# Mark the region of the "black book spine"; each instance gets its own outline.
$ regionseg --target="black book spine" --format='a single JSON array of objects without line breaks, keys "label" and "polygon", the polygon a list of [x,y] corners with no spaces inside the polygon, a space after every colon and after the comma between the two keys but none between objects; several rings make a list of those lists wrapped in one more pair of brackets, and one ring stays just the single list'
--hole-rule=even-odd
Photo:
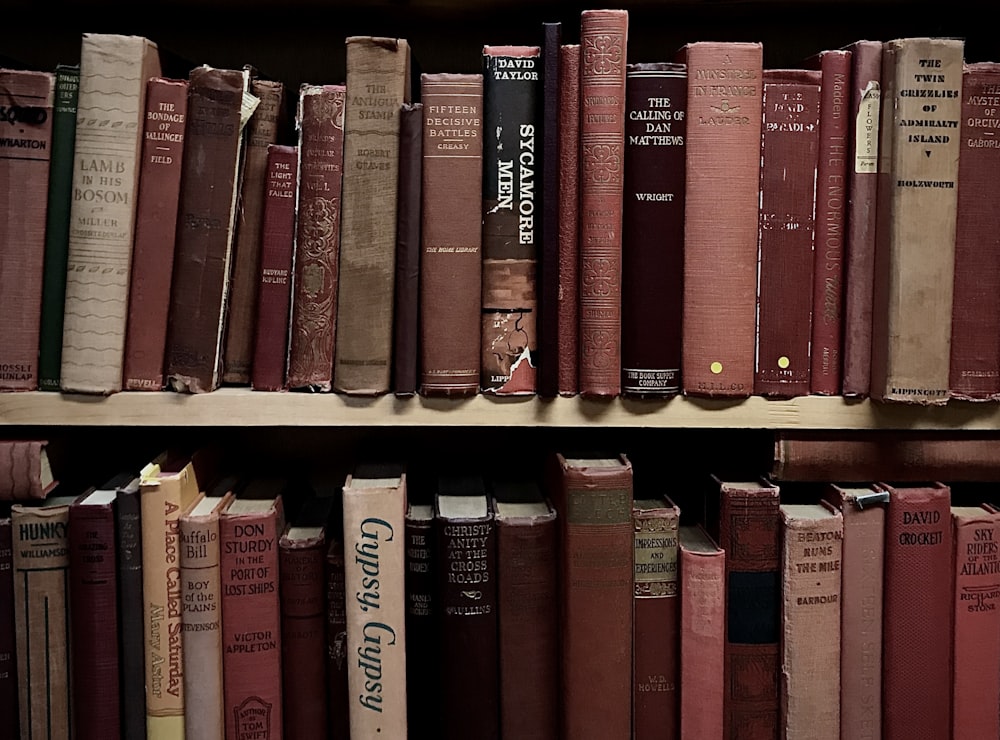
[{"label": "black book spine", "polygon": [[18,723],[18,689],[16,659],[15,608],[13,570],[12,527],[10,518],[0,519],[0,719],[0,737],[4,740],[13,740],[19,736]]},{"label": "black book spine", "polygon": [[543,23],[542,64],[541,126],[542,160],[541,244],[538,359],[538,394],[543,397],[554,397],[558,395],[559,345],[559,286],[560,280],[559,243],[560,165],[559,157],[560,103],[559,79],[560,71],[561,22]]},{"label": "black book spine", "polygon": [[434,535],[432,518],[419,519],[408,516],[406,520],[406,561],[405,584],[407,602],[406,617],[407,653],[406,657],[408,730],[412,737],[439,737],[440,729],[437,714],[437,690],[439,683],[437,653],[438,607],[435,596]]},{"label": "black book spine", "polygon": [[423,103],[402,105],[400,118],[399,176],[398,185],[396,258],[393,389],[397,396],[415,395],[418,386],[419,288],[423,126]]},{"label": "black book spine", "polygon": [[139,489],[134,490],[119,490],[116,495],[115,508],[119,590],[118,604],[120,632],[119,639],[121,723],[122,740],[146,740],[146,716],[143,623],[144,608],[143,595],[141,512]]}]

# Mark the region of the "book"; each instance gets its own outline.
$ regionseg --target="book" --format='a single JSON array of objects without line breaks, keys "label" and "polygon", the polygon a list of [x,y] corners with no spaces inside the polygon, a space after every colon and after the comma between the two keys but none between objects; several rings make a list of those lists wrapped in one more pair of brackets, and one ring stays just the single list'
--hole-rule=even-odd
[{"label": "book", "polygon": [[783,736],[836,740],[840,739],[840,660],[843,529],[843,518],[837,509],[819,504],[785,504],[780,506],[782,527],[781,694],[781,723]]},{"label": "book", "polygon": [[181,598],[181,632],[183,652],[183,681],[185,697],[184,740],[220,740],[225,737],[225,719],[223,711],[223,669],[220,516],[233,500],[234,478],[224,478],[211,486],[178,517],[179,557],[179,575]]},{"label": "book", "polygon": [[144,739],[146,735],[145,656],[144,634],[145,630],[142,561],[141,478],[133,478],[117,486],[114,504],[118,588],[117,613],[119,632],[121,732],[123,740]]},{"label": "book", "polygon": [[791,397],[809,394],[810,388],[810,363],[816,191],[816,172],[818,163],[821,72],[812,70],[767,70],[763,71],[763,131],[761,139],[761,166],[755,379],[754,394],[772,397]]},{"label": "book", "polygon": [[0,191],[6,195],[0,201],[0,309],[4,318],[0,323],[0,391],[29,391],[38,389],[38,361],[48,184],[51,155],[55,78],[52,73],[0,68],[0,106],[9,125],[0,141]]},{"label": "book", "polygon": [[579,375],[580,393],[586,396],[613,397],[620,393],[621,343],[621,286],[623,171],[628,13],[624,10],[585,10],[580,14],[580,175]]},{"label": "book", "polygon": [[265,739],[282,737],[283,717],[281,674],[281,631],[278,541],[285,524],[282,493],[285,484],[279,480],[259,478],[251,480],[236,493],[236,497],[220,515],[220,561],[222,596],[223,699],[226,740],[237,740],[255,735]]},{"label": "book", "polygon": [[249,70],[220,69],[203,65],[192,70],[189,77],[188,122],[184,152],[178,221],[178,229],[169,314],[165,364],[168,384],[175,391],[196,393],[214,390],[221,383],[223,336],[229,291],[233,240],[240,182],[242,152],[244,147],[243,126],[258,100],[248,93]]},{"label": "book", "polygon": [[299,132],[300,171],[297,204],[297,226],[295,248],[295,276],[292,320],[289,344],[287,383],[290,388],[308,388],[314,390],[330,390],[332,385],[337,316],[337,297],[343,174],[344,117],[346,90],[343,85],[302,85],[300,91],[296,124]]},{"label": "book", "polygon": [[884,85],[879,156],[879,195],[873,304],[871,396],[878,400],[942,405],[948,399],[957,205],[956,187],[960,144],[962,69],[964,45],[962,39],[926,38],[895,39],[884,44],[882,81]]},{"label": "book", "polygon": [[685,525],[678,528],[678,557],[680,568],[680,737],[707,740],[721,740],[724,736],[723,726],[724,706],[725,586],[725,553],[700,526]]},{"label": "book", "polygon": [[947,485],[936,484],[893,487],[880,484],[890,497],[886,513],[882,660],[883,672],[882,698],[883,712],[882,737],[886,740],[950,737],[951,729],[951,662],[954,601],[953,546],[950,513],[951,492]]},{"label": "book", "polygon": [[72,691],[71,642],[72,622],[69,611],[69,567],[68,534],[69,508],[77,496],[53,495],[44,500],[18,503],[11,507],[14,583],[14,602],[17,606],[15,621],[21,738],[45,737],[54,740],[69,740],[71,736]]},{"label": "book", "polygon": [[[688,69],[688,98],[686,144],[686,169],[682,384],[684,394],[714,397],[747,397],[753,390],[754,364],[756,273],[762,109],[762,46],[758,43],[726,42],[695,42],[684,47],[681,57]],[[716,204],[719,192],[726,192],[725,218],[720,218]],[[724,79],[727,84],[709,84]]]},{"label": "book", "polygon": [[344,174],[342,201],[341,246],[334,375],[334,389],[347,394],[372,395],[388,392],[390,384],[394,282],[394,270],[400,105],[410,102],[410,47],[405,39],[364,36],[346,38],[346,83],[349,93],[345,107]]},{"label": "book", "polygon": [[632,665],[633,540],[632,523],[633,479],[631,462],[623,455],[615,457],[567,457],[557,453],[552,488],[560,525],[560,635],[561,685],[560,724],[562,737],[603,739],[630,737],[631,727]]},{"label": "book", "polygon": [[558,604],[552,597],[558,590],[558,541],[557,515],[550,502],[535,482],[498,480],[491,485],[496,543],[500,737],[530,740],[558,737],[559,715]]},{"label": "book", "polygon": [[331,740],[350,740],[347,647],[346,642],[347,616],[346,611],[345,568],[342,527],[336,532],[331,532],[331,539],[326,557],[327,589],[326,593],[327,609],[327,675],[328,693],[327,708]]},{"label": "book", "polygon": [[240,190],[233,248],[231,285],[223,357],[222,383],[248,385],[251,380],[255,320],[257,315],[258,285],[261,264],[264,206],[267,190],[269,145],[277,144],[284,125],[285,87],[281,81],[254,78],[250,82],[250,93],[259,101],[246,126]]},{"label": "book", "polygon": [[44,499],[57,485],[47,451],[48,440],[0,440],[0,502],[36,499]]},{"label": "book", "polygon": [[15,601],[12,534],[12,525],[10,516],[0,517],[0,713],[5,717],[8,725],[7,736],[12,739],[20,736],[18,717],[19,708],[15,626],[17,609]]},{"label": "book", "polygon": [[424,107],[420,289],[420,391],[423,395],[458,396],[474,395],[480,388],[483,224],[483,75],[421,74],[421,96]]},{"label": "book", "polygon": [[59,391],[64,311],[66,287],[69,229],[69,212],[71,201],[80,70],[78,65],[58,64],[55,69],[55,87],[52,120],[52,131],[45,232],[44,264],[41,291],[42,300],[39,333],[38,382],[39,390]]},{"label": "book", "polygon": [[471,736],[485,740],[497,740],[500,736],[500,701],[498,647],[497,535],[493,507],[482,478],[477,476],[452,475],[439,478],[434,498],[437,587],[440,595],[439,646],[441,680],[438,699],[442,727],[440,737],[444,740],[460,740]]},{"label": "book", "polygon": [[870,391],[872,320],[880,128],[882,87],[881,74],[882,42],[873,40],[858,40],[847,47],[851,53],[850,132],[848,166],[847,241],[844,291],[843,394],[848,397],[867,397]]},{"label": "book", "polygon": [[59,387],[65,391],[106,394],[121,390],[129,289],[147,85],[149,78],[161,76],[158,47],[144,37],[83,33],[82,38],[71,201],[69,211],[68,256]]},{"label": "book", "polygon": [[294,239],[296,216],[296,194],[298,178],[298,147],[273,144],[268,147],[268,166],[261,232],[260,270],[257,277],[258,289],[251,367],[251,385],[254,390],[277,391],[285,389],[294,259]]},{"label": "book", "polygon": [[538,317],[535,324],[538,334],[536,363],[538,367],[537,386],[538,394],[543,397],[554,397],[558,396],[559,361],[560,213],[561,191],[560,135],[561,101],[560,91],[561,71],[562,22],[542,22],[542,39],[540,49],[540,102],[538,109],[541,149],[539,160],[540,176],[541,218],[537,225],[540,233],[538,259]]},{"label": "book", "polygon": [[[484,46],[483,96],[482,255],[481,352],[479,386],[483,393],[498,395],[531,395],[537,391],[539,332],[539,260],[542,229],[541,162],[544,147],[537,113],[541,96],[539,78],[541,49],[537,46]],[[453,305],[452,312],[465,310]]]},{"label": "book", "polygon": [[139,166],[139,184],[126,331],[123,382],[125,390],[160,391],[164,384],[163,368],[172,275],[186,126],[189,85],[187,81],[155,77],[147,83],[141,162]]},{"label": "book", "polygon": [[883,575],[887,493],[875,486],[849,487],[831,484],[825,487],[824,499],[841,512],[843,523],[840,613],[840,740],[860,738],[875,740],[881,737],[882,637]]},{"label": "book", "polygon": [[997,400],[1000,396],[1000,330],[996,323],[1000,313],[1000,294],[992,286],[1000,286],[1000,263],[996,259],[997,214],[993,207],[998,192],[992,176],[1000,162],[1000,145],[997,141],[996,92],[1000,83],[1000,65],[993,63],[973,63],[963,67],[961,127],[954,264],[955,276],[952,310],[951,355],[948,386],[953,396],[966,400]]},{"label": "book", "polygon": [[558,298],[558,390],[560,396],[572,396],[578,393],[579,333],[579,192],[580,66],[580,44],[563,44],[560,49],[559,84],[559,180],[559,275]]},{"label": "book", "polygon": [[405,103],[401,106],[400,117],[399,181],[398,185],[395,272],[393,371],[392,377],[393,391],[398,396],[410,396],[416,394],[418,387],[419,363],[419,293],[421,233],[423,140],[423,103]]},{"label": "book", "polygon": [[814,250],[810,393],[824,395],[839,395],[842,389],[842,375],[843,315],[847,200],[848,196],[848,138],[853,125],[849,117],[851,70],[851,51],[846,49],[823,50],[810,58],[813,68],[819,69],[822,78],[820,90],[819,153],[817,169]]},{"label": "book", "polygon": [[290,520],[278,543],[282,642],[282,684],[284,737],[306,740],[328,740],[328,717],[326,675],[327,650],[326,629],[326,589],[325,563],[328,547],[326,533],[333,503],[333,498],[315,496],[305,500],[298,511]]},{"label": "book", "polygon": [[660,397],[676,395],[680,390],[681,340],[683,297],[685,146],[687,79],[684,64],[667,62],[627,64],[622,233],[622,393],[637,397]]},{"label": "book", "polygon": [[1000,736],[1000,725],[995,698],[1000,695],[1000,676],[994,668],[1000,664],[1000,612],[997,607],[1000,596],[1000,567],[996,558],[1000,539],[1000,515],[983,507],[951,506],[951,519],[954,559],[953,627],[952,738]]},{"label": "book", "polygon": [[405,624],[406,598],[404,580],[405,547],[406,473],[393,466],[359,466],[345,481],[343,489],[343,521],[345,564],[345,592],[354,596],[348,600],[346,619],[346,643],[350,728],[351,737],[407,737],[406,637]]},{"label": "book", "polygon": [[667,497],[636,498],[632,508],[634,552],[633,659],[633,737],[637,740],[645,738],[679,738],[679,665],[678,530],[680,518],[680,509]]},{"label": "book", "polygon": [[438,624],[440,617],[440,599],[436,585],[437,571],[435,558],[434,509],[432,504],[420,504],[409,501],[405,519],[406,553],[405,589],[406,593],[406,617],[407,725],[409,734],[414,737],[432,737],[439,733],[439,724],[437,716],[438,692],[440,682],[439,667],[437,658]]}]

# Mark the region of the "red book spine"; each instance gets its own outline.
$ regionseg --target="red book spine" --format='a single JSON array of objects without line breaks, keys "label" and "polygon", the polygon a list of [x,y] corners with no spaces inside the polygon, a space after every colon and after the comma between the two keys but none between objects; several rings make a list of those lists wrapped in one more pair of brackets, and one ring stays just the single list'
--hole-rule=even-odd
[{"label": "red book spine", "polygon": [[257,307],[256,336],[254,344],[252,366],[252,387],[256,390],[276,391],[284,388],[288,340],[295,220],[296,215],[295,200],[298,169],[298,149],[292,146],[269,145],[262,228],[261,261]]},{"label": "red book spine", "polygon": [[348,685],[346,643],[346,605],[344,551],[342,539],[334,538],[330,543],[326,558],[327,593],[327,648],[328,714],[330,726],[330,740],[350,740],[348,697]]},{"label": "red book spine", "polygon": [[0,501],[24,501],[32,499],[43,499],[56,486],[56,481],[52,480],[45,448],[48,442],[40,440],[0,440]]},{"label": "red book spine", "polygon": [[187,81],[154,78],[148,81],[144,133],[130,287],[123,379],[126,390],[161,390],[164,383],[163,369],[182,167],[189,85]]},{"label": "red book spine", "polygon": [[297,210],[298,214],[295,254],[295,275],[287,384],[291,388],[307,388],[328,391],[332,386],[339,276],[339,257],[343,163],[344,119],[346,88],[341,85],[312,86],[304,85],[300,92],[298,120],[300,166]]},{"label": "red book spine", "polygon": [[7,735],[0,731],[0,736],[5,740],[11,740],[19,736],[18,725],[18,677],[16,661],[15,603],[13,565],[12,523],[10,518],[0,518],[0,716],[4,717],[9,729]]},{"label": "red book spine", "polygon": [[559,205],[559,280],[558,303],[558,390],[561,396],[572,396],[578,394],[579,330],[579,179],[579,140],[580,118],[579,104],[580,76],[580,45],[561,45],[559,75],[560,114],[559,151],[560,172]]},{"label": "red book spine", "polygon": [[580,291],[579,380],[581,393],[588,396],[613,397],[620,394],[621,342],[621,282],[624,130],[628,13],[623,10],[588,10],[581,13],[580,111]]}]

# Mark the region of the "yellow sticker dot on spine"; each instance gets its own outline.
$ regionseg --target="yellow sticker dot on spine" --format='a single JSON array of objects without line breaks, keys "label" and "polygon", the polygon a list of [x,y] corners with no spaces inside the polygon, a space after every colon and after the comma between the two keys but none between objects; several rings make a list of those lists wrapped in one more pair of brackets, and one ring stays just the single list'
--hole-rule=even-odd
[{"label": "yellow sticker dot on spine", "polygon": [[780,356],[777,361],[778,366],[782,369],[787,369],[790,364],[789,358],[785,356]]},{"label": "yellow sticker dot on spine", "polygon": [[711,372],[716,375],[721,373],[723,369],[722,363],[717,361],[710,364],[710,368]]}]

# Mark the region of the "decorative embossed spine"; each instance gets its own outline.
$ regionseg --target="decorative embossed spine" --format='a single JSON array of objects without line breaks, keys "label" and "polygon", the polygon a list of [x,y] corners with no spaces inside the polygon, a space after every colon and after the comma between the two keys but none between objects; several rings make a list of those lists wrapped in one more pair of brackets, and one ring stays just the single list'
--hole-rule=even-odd
[{"label": "decorative embossed spine", "polygon": [[420,238],[422,203],[423,123],[423,103],[401,105],[400,121],[399,184],[398,188],[394,311],[393,390],[397,396],[409,396],[417,393],[419,370],[419,316]]},{"label": "decorative embossed spine", "polygon": [[541,150],[539,154],[541,199],[539,230],[538,318],[536,324],[538,335],[536,362],[538,366],[537,389],[540,396],[550,398],[558,396],[559,358],[560,217],[561,166],[560,161],[560,95],[562,22],[543,22],[540,66],[541,68],[539,116]]},{"label": "decorative embossed spine", "polygon": [[299,132],[299,171],[297,232],[295,248],[295,274],[292,322],[288,358],[287,387],[329,391],[332,385],[337,316],[337,301],[344,153],[344,117],[346,88],[342,85],[303,85],[300,90],[297,124]]},{"label": "decorative embossed spine", "polygon": [[495,395],[531,395],[537,390],[538,306],[537,281],[541,218],[540,167],[543,143],[537,118],[540,56],[539,46],[486,46],[483,50],[484,67],[483,84],[484,101],[482,199],[482,346],[480,386],[483,392]]},{"label": "decorative embossed spine", "polygon": [[188,99],[188,81],[154,78],[148,82],[135,230],[126,332],[123,383],[126,390],[160,391],[164,384],[163,369],[181,179]]},{"label": "decorative embossed spine", "polygon": [[143,37],[84,33],[82,39],[81,66],[70,213],[66,289],[60,377],[61,390],[105,394],[121,390],[127,310],[147,81],[160,74],[157,46]]},{"label": "decorative embossed spine", "polygon": [[440,731],[437,713],[438,694],[440,679],[437,656],[438,624],[440,617],[439,595],[436,585],[437,572],[435,563],[434,512],[431,504],[409,504],[405,521],[406,543],[406,572],[405,577],[407,650],[406,654],[408,731],[412,737],[436,737]]},{"label": "decorative embossed spine", "polygon": [[579,388],[579,223],[580,191],[579,187],[580,127],[580,46],[576,44],[561,45],[559,75],[560,116],[559,129],[559,275],[558,298],[558,391],[561,396],[577,395]]},{"label": "decorative embossed spine", "polygon": [[442,74],[421,75],[422,100],[424,105],[423,194],[420,270],[420,316],[421,394],[429,396],[472,396],[479,390],[481,357],[483,157],[483,75]]},{"label": "decorative embossed spine", "polygon": [[398,169],[399,111],[402,104],[410,102],[410,47],[405,39],[354,36],[346,38],[346,87],[349,92],[345,108],[344,175],[334,379],[334,389],[347,394],[374,395],[390,390]]},{"label": "decorative embossed spine", "polygon": [[628,12],[623,10],[585,10],[581,14],[580,107],[580,259],[579,298],[580,302],[579,379],[581,395],[597,397],[614,397],[620,393],[621,353],[621,285],[623,170]]},{"label": "decorative embossed spine", "polygon": [[344,550],[342,538],[333,536],[326,554],[327,600],[327,671],[328,693],[327,709],[330,727],[330,740],[350,740],[350,729],[348,699],[348,680],[346,631],[347,627]]},{"label": "decorative embossed spine", "polygon": [[11,519],[0,517],[0,716],[6,717],[7,727],[5,740],[14,740],[20,736],[18,716],[19,711],[15,621],[17,608],[15,602]]},{"label": "decorative embossed spine", "polygon": [[963,40],[940,38],[909,38],[884,43],[882,80],[884,84],[881,126],[872,339],[871,396],[877,400],[939,405],[948,401],[957,208],[957,191],[962,99]]},{"label": "decorative embossed spine", "polygon": [[[714,397],[747,397],[753,391],[754,367],[756,279],[762,113],[762,46],[758,43],[722,42],[697,42],[685,47],[683,56],[688,68],[688,96],[686,154],[686,174],[682,386],[685,394]],[[716,204],[720,193],[726,193],[725,215],[720,219]]]},{"label": "decorative embossed spine", "polygon": [[9,123],[0,139],[0,232],[0,339],[0,391],[29,391],[38,389],[38,361],[47,202],[53,126],[53,106],[55,79],[52,73],[0,69],[0,105]]}]

